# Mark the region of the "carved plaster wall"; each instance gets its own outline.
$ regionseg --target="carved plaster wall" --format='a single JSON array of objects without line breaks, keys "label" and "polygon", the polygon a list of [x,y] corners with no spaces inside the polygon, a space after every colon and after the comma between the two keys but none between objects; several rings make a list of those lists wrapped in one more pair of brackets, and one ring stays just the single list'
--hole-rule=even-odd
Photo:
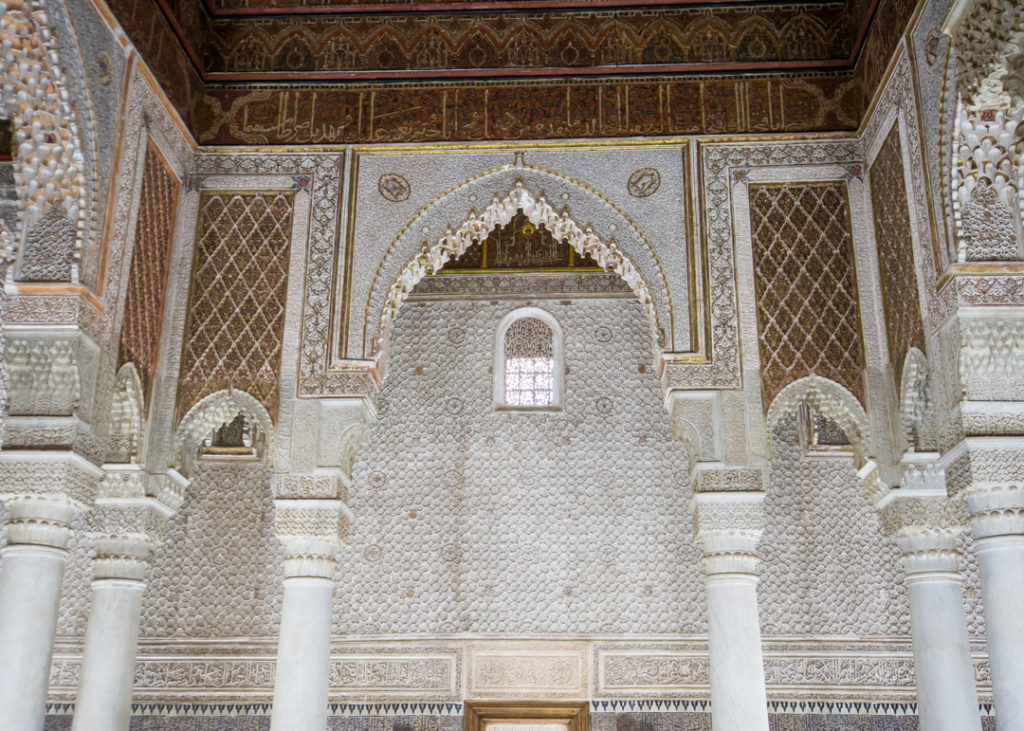
[{"label": "carved plaster wall", "polygon": [[671,633],[703,631],[703,585],[687,519],[686,451],[674,437],[661,403],[660,386],[649,364],[650,343],[646,318],[638,304],[631,299],[536,300],[562,325],[566,368],[563,413],[494,413],[490,369],[497,325],[523,301],[409,301],[399,314],[392,343],[392,361],[368,444],[357,460],[350,501],[356,516],[341,562],[346,590],[336,603],[336,630],[345,634],[437,633]]}]

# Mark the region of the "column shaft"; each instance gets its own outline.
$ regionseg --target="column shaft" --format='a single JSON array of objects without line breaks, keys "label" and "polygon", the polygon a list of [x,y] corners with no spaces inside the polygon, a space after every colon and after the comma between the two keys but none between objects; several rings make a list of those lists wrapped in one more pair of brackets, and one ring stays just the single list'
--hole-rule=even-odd
[{"label": "column shaft", "polygon": [[706,576],[709,614],[709,641],[711,696],[714,731],[751,731],[768,728],[768,717],[756,590],[757,577],[743,574],[720,574]]},{"label": "column shaft", "polygon": [[45,546],[14,544],[5,548],[0,559],[0,710],[0,731],[41,731],[44,723],[46,700],[64,567],[67,554],[66,550]]},{"label": "column shaft", "polygon": [[271,731],[323,731],[327,723],[333,579],[314,576],[285,577],[271,724]]},{"label": "column shaft", "polygon": [[144,583],[137,580],[104,578],[93,580],[90,612],[86,635],[73,723],[72,731],[91,731],[98,729],[113,731],[126,731],[129,727],[139,624]]},{"label": "column shaft", "polygon": [[769,727],[756,586],[759,581],[757,547],[764,525],[763,501],[766,494],[762,490],[701,491],[711,484],[741,481],[761,486],[761,473],[755,470],[711,472],[712,482],[707,473],[697,473],[697,490],[691,502],[696,535],[702,547],[709,616],[708,634],[713,731],[768,731]]},{"label": "column shaft", "polygon": [[903,557],[910,604],[912,637],[920,723],[922,731],[980,731],[981,725],[973,662],[971,658],[965,618],[958,555],[954,549],[954,536],[923,537],[940,543],[927,550],[905,552]]},{"label": "column shaft", "polygon": [[974,545],[977,554],[982,584],[982,591],[997,727],[1001,731],[1024,731],[1024,617],[1021,612],[1024,605],[1024,535],[1004,535],[976,539]]}]

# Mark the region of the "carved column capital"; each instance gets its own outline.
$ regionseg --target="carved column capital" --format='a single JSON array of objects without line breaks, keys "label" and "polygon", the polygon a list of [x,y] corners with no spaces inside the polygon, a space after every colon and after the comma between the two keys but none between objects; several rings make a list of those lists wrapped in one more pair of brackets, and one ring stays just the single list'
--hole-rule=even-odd
[{"label": "carved column capital", "polygon": [[337,550],[347,537],[351,513],[345,501],[347,494],[346,482],[338,470],[318,470],[307,474],[280,474],[273,477],[275,500],[275,533],[285,549],[284,568],[285,577],[310,576],[333,579],[337,559]]},{"label": "carved column capital", "polygon": [[971,527],[976,540],[981,540],[1006,536],[1024,536],[1024,482],[1001,485],[986,485],[970,489],[966,495]]},{"label": "carved column capital", "polygon": [[93,502],[101,474],[99,468],[73,452],[39,452],[18,450],[0,452],[0,498],[10,511],[10,520],[7,526],[9,547],[19,544],[32,544],[65,550],[71,534],[71,520],[75,513],[88,508]]},{"label": "carved column capital", "polygon": [[[696,536],[703,549],[702,565],[708,577],[745,575],[756,581],[759,562],[757,545],[765,526],[763,503],[766,493],[760,488],[763,483],[760,470],[740,469],[711,470],[696,476],[695,484],[698,488],[691,503]],[[740,489],[705,491],[699,489],[702,485],[720,487],[736,483],[736,479],[745,487]],[[749,489],[756,483],[758,489]],[[728,475],[714,473],[733,473]]]}]

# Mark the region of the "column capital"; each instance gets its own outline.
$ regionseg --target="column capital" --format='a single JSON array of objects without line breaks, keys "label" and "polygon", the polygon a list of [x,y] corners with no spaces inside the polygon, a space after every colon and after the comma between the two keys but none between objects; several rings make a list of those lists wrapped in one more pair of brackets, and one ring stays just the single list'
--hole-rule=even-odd
[{"label": "column capital", "polygon": [[979,540],[1004,536],[1013,536],[1024,537],[1024,483],[1012,483],[997,485],[989,483],[970,489],[966,495],[967,504],[970,515],[970,522],[975,539]]},{"label": "column capital", "polygon": [[55,452],[20,450],[0,451],[0,498],[11,513],[7,527],[9,548],[18,545],[35,545],[65,550],[71,535],[71,520],[76,513],[89,507],[93,502],[102,472],[98,467],[74,452]]},{"label": "column capital", "polygon": [[318,470],[310,473],[279,474],[274,476],[275,534],[285,548],[284,571],[286,578],[303,576],[333,579],[337,559],[337,550],[347,538],[348,528],[352,516],[343,496],[347,499],[347,486],[339,470]]},{"label": "column capital", "polygon": [[759,558],[756,551],[758,542],[765,526],[763,503],[766,493],[762,490],[743,490],[729,491],[720,490],[711,492],[696,492],[691,502],[696,536],[703,549],[702,564],[708,576],[721,575],[747,575],[755,580],[758,572]]}]

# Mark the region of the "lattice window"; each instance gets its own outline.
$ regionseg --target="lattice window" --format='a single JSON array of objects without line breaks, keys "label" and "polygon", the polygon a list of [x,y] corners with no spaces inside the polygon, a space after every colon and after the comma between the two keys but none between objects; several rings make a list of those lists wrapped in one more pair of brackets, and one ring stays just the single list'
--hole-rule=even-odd
[{"label": "lattice window", "polygon": [[535,318],[524,317],[513,322],[505,332],[504,363],[504,399],[507,406],[551,406],[554,402],[554,349],[552,329],[544,322]]}]

